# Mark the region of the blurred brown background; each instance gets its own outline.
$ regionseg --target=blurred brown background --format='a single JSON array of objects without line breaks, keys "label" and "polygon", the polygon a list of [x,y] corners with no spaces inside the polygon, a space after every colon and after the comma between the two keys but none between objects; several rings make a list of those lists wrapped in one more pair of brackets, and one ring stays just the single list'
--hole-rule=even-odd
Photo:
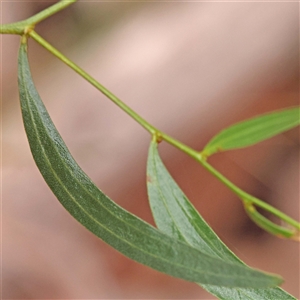
[{"label": "blurred brown background", "polygon": [[[285,2],[119,2],[81,1],[38,25],[36,31],[101,82],[152,124],[199,151],[211,137],[224,127],[249,117],[269,111],[299,104],[299,3]],[[2,241],[3,299],[215,299],[196,285],[169,277],[129,260],[91,234],[66,212],[45,184],[32,159],[23,128],[18,100],[17,83],[17,56],[19,36],[1,36],[2,148],[3,152],[2,177]],[[78,163],[103,191],[122,206],[153,224],[146,196],[145,171],[150,135],[75,73],[34,42],[30,41],[30,62],[36,86],[54,121]],[[242,259],[252,266],[280,274],[286,279],[283,288],[299,298],[299,243],[275,238],[257,228],[247,217],[239,200],[220,183],[189,157],[163,142],[160,146],[161,156],[171,173],[203,216],[232,250]],[[211,158],[211,163],[240,187],[282,210],[294,218],[299,219],[299,130],[295,129],[250,148],[219,154]],[[28,17],[49,6],[52,2],[1,1],[2,23],[14,22]]]}]

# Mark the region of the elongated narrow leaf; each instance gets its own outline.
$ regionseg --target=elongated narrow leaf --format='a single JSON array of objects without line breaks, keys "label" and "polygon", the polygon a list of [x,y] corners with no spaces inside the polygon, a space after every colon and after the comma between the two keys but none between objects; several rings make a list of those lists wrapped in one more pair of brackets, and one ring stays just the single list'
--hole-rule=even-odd
[{"label": "elongated narrow leaf", "polygon": [[[152,142],[150,146],[147,167],[147,181],[149,200],[153,215],[158,228],[170,236],[186,243],[210,255],[225,261],[245,266],[226,246],[203,219],[196,210],[175,182],[164,166],[159,156],[156,143]],[[250,299],[253,300],[272,300],[277,299],[290,300],[295,299],[280,288],[256,289],[228,288],[201,284],[204,288],[221,299],[240,300]]]},{"label": "elongated narrow leaf", "polygon": [[250,146],[279,134],[299,125],[300,121],[300,108],[298,107],[282,110],[270,113],[248,120],[238,123],[228,128],[223,130],[213,138],[211,140],[205,147],[203,151],[204,155],[208,156],[214,153],[222,151]]},{"label": "elongated narrow leaf", "polygon": [[119,207],[98,189],[76,163],[56,129],[34,86],[30,72],[27,55],[27,46],[22,43],[19,54],[19,85],[22,114],[25,128],[33,156],[38,167],[45,180],[60,202],[79,222],[96,235],[126,256],[155,269],[173,276],[188,280],[225,286],[258,286],[262,287],[278,285],[282,280],[278,277],[269,275],[253,270],[217,259],[164,234],[145,222]]}]

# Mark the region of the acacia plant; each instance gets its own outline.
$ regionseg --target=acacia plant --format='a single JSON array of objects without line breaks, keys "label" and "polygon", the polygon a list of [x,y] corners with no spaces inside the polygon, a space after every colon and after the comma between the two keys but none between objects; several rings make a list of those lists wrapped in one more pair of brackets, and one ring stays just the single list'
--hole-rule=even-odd
[{"label": "acacia plant", "polygon": [[[249,217],[259,226],[271,234],[290,239],[298,240],[300,227],[298,222],[272,206],[240,189],[209,164],[208,158],[215,153],[249,146],[274,136],[299,125],[299,107],[293,107],[259,116],[232,126],[223,130],[209,141],[202,151],[195,150],[168,135],[145,120],[81,68],[61,53],[40,36],[35,30],[35,26],[40,22],[70,5],[77,0],[62,0],[32,17],[16,23],[1,25],[1,34],[16,34],[21,36],[21,42],[18,61],[18,76],[20,100],[24,125],[33,157],[44,179],[57,198],[69,213],[84,226],[104,241],[128,257],[161,272],[196,283],[220,299],[296,299],[277,286],[283,282],[281,277],[254,269],[246,265],[227,248],[196,210],[168,172],[159,156],[158,147],[159,142],[166,142],[187,154],[229,188],[241,201]],[[150,133],[151,138],[147,166],[147,184],[150,205],[157,229],[117,205],[96,187],[75,161],[53,123],[33,83],[27,55],[29,38],[34,40],[84,78]],[[257,208],[268,212],[280,219],[284,225],[278,225],[261,214]]]}]

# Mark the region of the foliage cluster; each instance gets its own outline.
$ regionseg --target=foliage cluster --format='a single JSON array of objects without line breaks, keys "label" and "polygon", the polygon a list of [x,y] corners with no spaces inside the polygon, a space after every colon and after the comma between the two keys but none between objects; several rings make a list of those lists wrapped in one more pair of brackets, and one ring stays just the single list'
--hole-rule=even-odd
[{"label": "foliage cluster", "polygon": [[[274,235],[295,240],[299,239],[300,224],[277,209],[240,189],[208,163],[208,158],[215,153],[250,146],[295,127],[300,124],[299,107],[294,107],[266,114],[234,125],[222,131],[210,140],[202,151],[197,151],[178,141],[156,128],[145,120],[78,66],[66,57],[36,33],[34,29],[36,24],[74,2],[62,0],[47,9],[24,21],[1,26],[1,33],[21,35],[21,44],[19,52],[18,69],[19,88],[21,107],[24,124],[33,157],[44,179],[63,206],[84,226],[111,246],[132,259],[164,273],[196,283],[220,299],[296,299],[277,286],[283,281],[279,276],[259,271],[247,266],[229,250],[195,209],[168,172],[159,156],[158,144],[164,141],[176,147],[194,159],[229,188],[240,198],[249,217],[260,227]],[[54,125],[34,85],[31,75],[27,54],[27,43],[29,37],[33,39],[61,60],[104,94],[150,133],[151,137],[147,166],[147,182],[149,201],[157,229],[117,205],[100,190],[95,185],[77,164]],[[261,214],[257,208],[267,211],[283,221],[286,225],[278,225]]]}]

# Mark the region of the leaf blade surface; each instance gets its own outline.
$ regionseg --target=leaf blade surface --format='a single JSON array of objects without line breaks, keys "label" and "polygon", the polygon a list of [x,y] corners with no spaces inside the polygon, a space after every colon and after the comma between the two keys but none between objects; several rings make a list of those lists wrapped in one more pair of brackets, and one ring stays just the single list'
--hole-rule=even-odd
[{"label": "leaf blade surface", "polygon": [[286,109],[262,115],[233,125],[223,130],[218,134],[212,138],[204,148],[202,152],[206,157],[215,153],[233,149],[242,148],[250,146],[293,128],[299,125],[300,121],[300,107],[294,107],[292,108]]}]

